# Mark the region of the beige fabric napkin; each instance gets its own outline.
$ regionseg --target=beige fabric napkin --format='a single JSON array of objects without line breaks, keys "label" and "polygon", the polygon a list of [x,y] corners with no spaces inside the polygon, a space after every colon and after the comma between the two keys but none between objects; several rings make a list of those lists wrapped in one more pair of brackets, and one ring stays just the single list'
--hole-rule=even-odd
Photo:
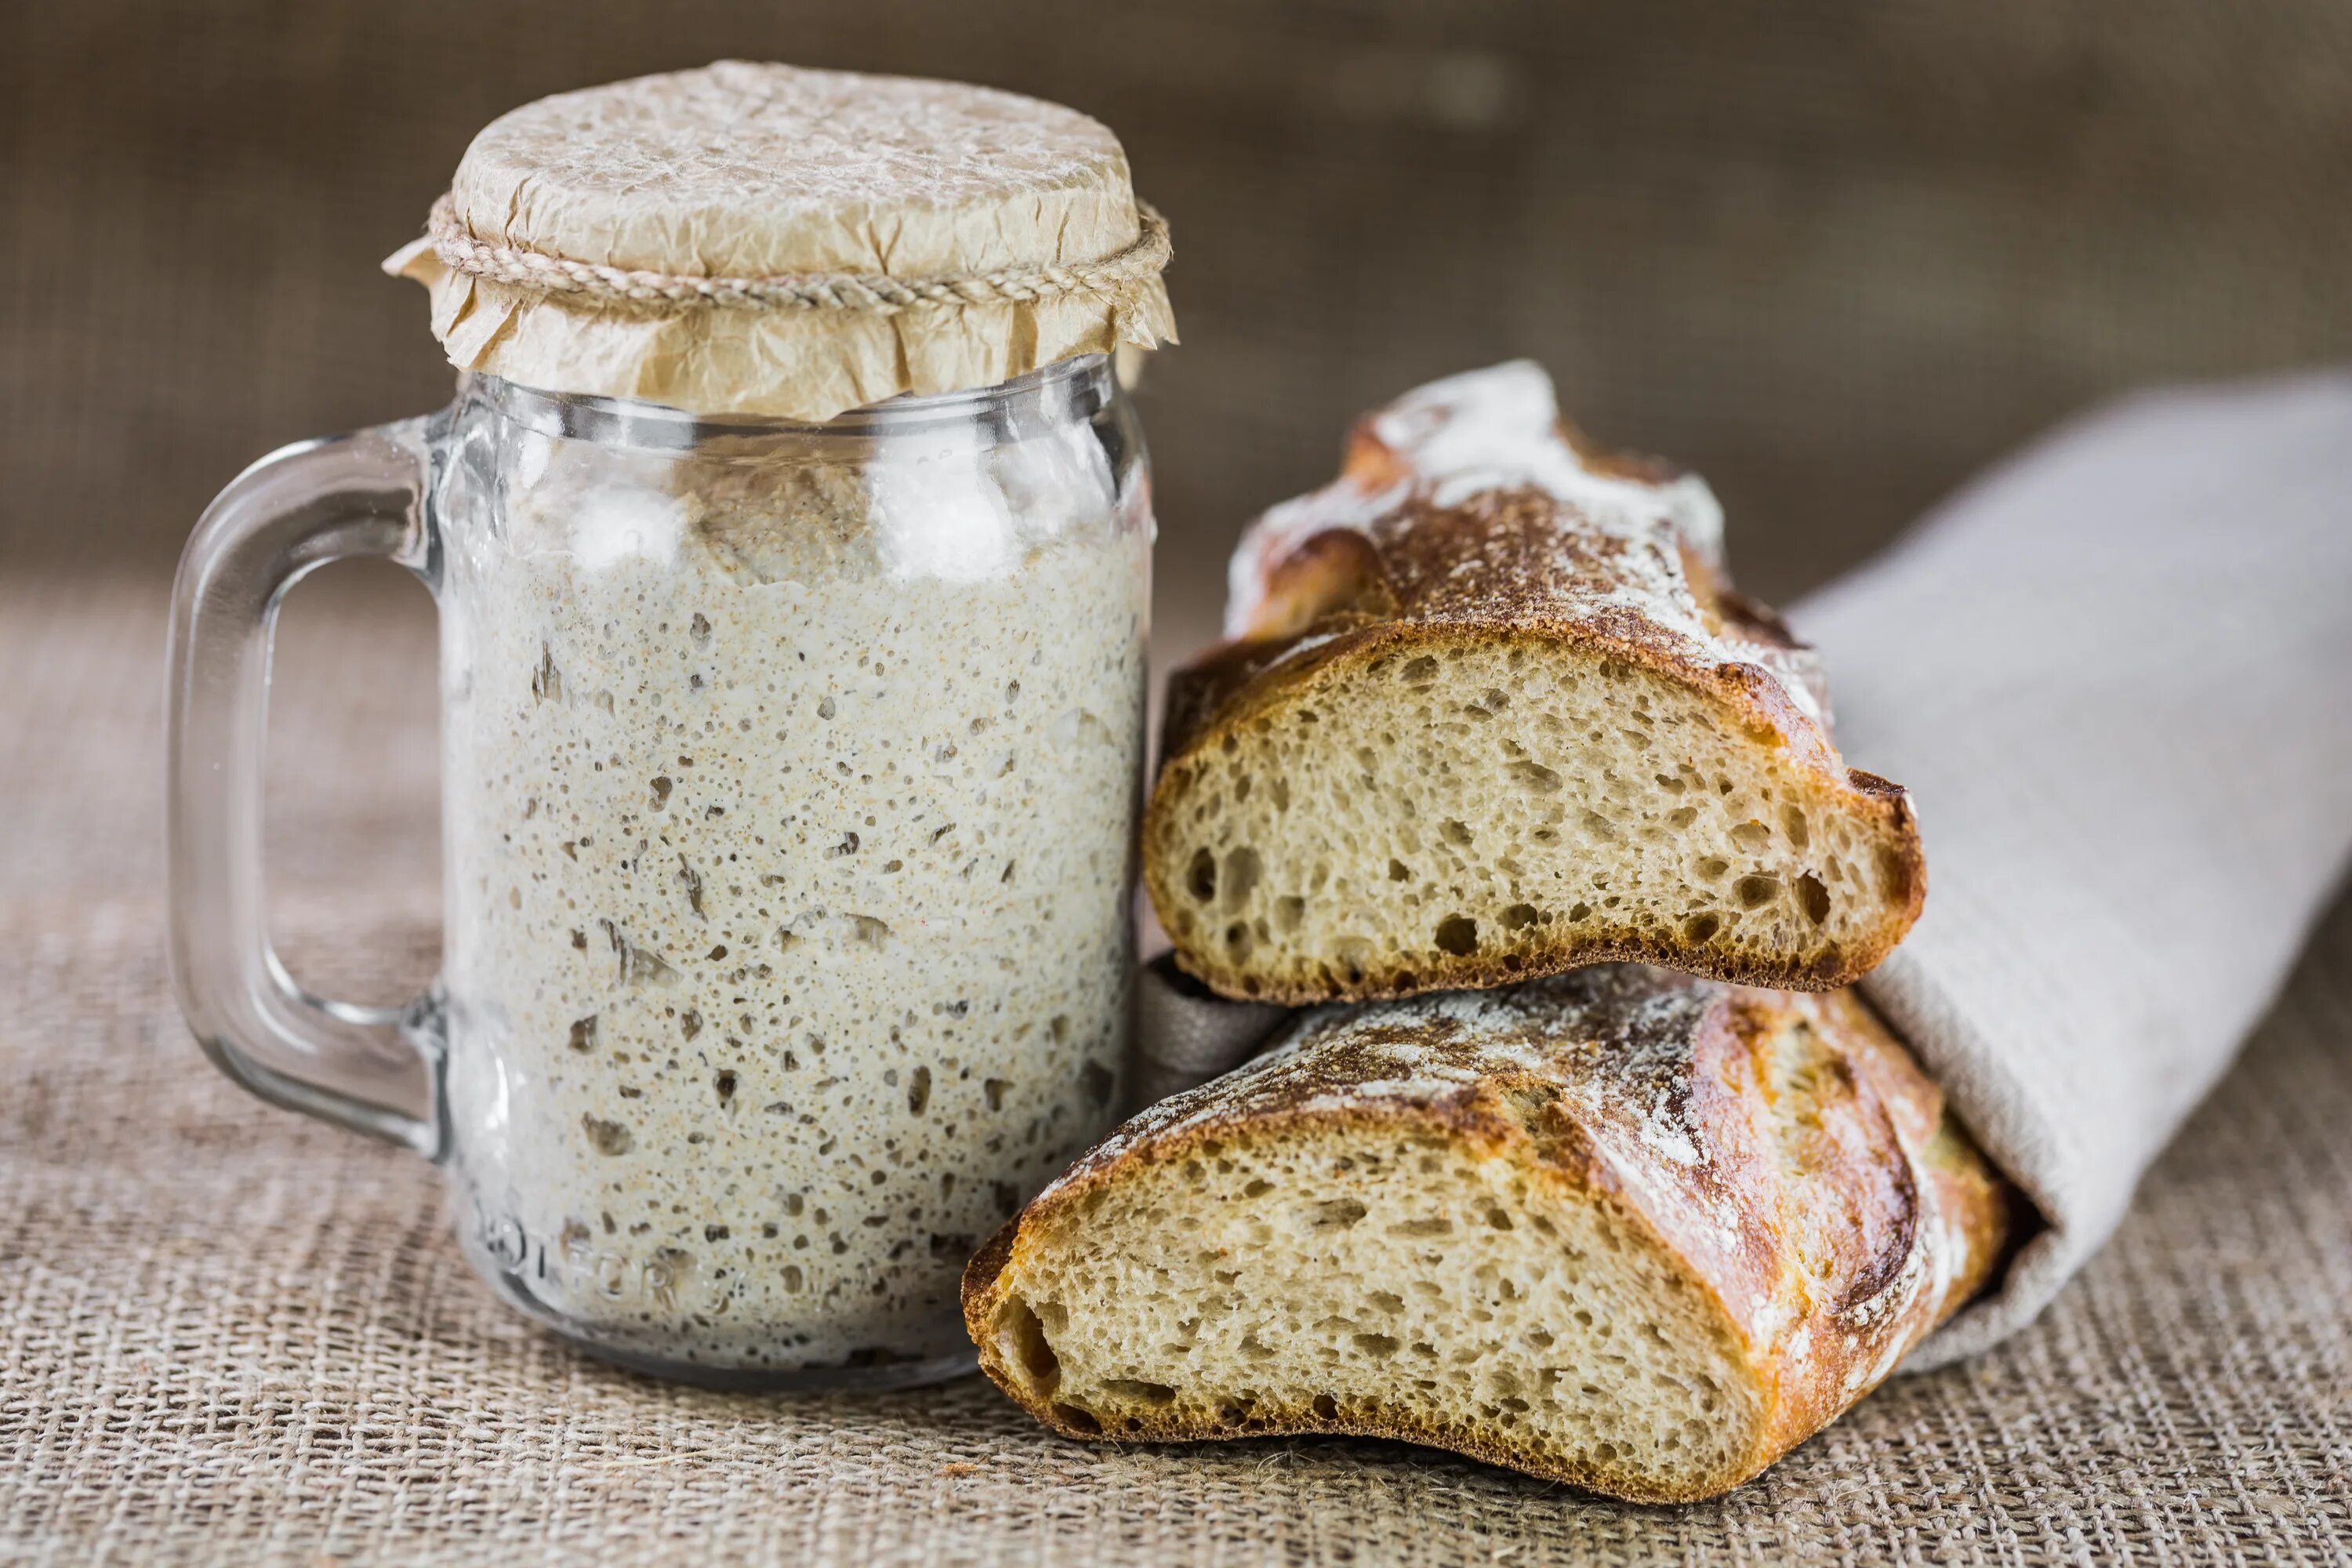
[{"label": "beige fabric napkin", "polygon": [[[1927,911],[1909,939],[1863,987],[1944,1084],[1967,1124],[2046,1220],[2000,1283],[1912,1355],[1910,1371],[1972,1354],[2026,1324],[2114,1231],[2143,1172],[2228,1064],[2281,983],[2352,849],[2352,376],[2332,374],[2141,395],[2064,427],[1962,490],[1887,554],[1796,607],[1790,619],[1825,654],[1847,759],[1907,784],[1919,809],[1931,868]],[[1242,1060],[1272,1031],[1277,1014],[1208,999],[1161,961],[1146,971],[1139,1054],[1154,1086],[1181,1087]]]}]

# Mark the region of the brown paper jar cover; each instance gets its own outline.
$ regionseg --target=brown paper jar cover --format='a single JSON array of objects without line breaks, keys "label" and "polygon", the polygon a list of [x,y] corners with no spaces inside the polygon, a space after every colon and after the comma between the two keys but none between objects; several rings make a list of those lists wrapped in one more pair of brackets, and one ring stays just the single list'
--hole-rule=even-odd
[{"label": "brown paper jar cover", "polygon": [[478,134],[464,155],[432,230],[386,260],[385,270],[423,281],[432,292],[432,326],[453,364],[550,391],[645,399],[706,415],[739,413],[817,421],[901,394],[938,394],[992,385],[1058,360],[1174,341],[1172,317],[1160,274],[1165,232],[1137,201],[1123,149],[1107,127],[1075,110],[1008,92],[950,82],[728,61],[548,97],[503,115]]}]

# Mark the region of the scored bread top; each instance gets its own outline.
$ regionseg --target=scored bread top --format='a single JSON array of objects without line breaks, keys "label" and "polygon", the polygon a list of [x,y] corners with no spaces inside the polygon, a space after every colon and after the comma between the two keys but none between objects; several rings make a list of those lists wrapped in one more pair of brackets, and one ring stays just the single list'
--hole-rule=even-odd
[{"label": "scored bread top", "polygon": [[1259,622],[1266,578],[1303,540],[1329,529],[1365,529],[1418,492],[1440,507],[1454,505],[1482,490],[1531,486],[1594,513],[1597,525],[1641,530],[1663,521],[1683,545],[1718,569],[1724,557],[1722,509],[1703,481],[1654,459],[1602,454],[1562,426],[1551,382],[1540,366],[1524,359],[1429,383],[1362,418],[1352,432],[1339,481],[1266,510],[1244,533],[1230,563],[1224,634],[1231,638],[1267,634]]},{"label": "scored bread top", "polygon": [[1769,611],[1731,591],[1725,573],[1722,510],[1703,480],[1654,459],[1602,451],[1561,420],[1549,375],[1532,362],[1518,361],[1430,383],[1359,421],[1336,482],[1267,510],[1245,531],[1230,563],[1224,635],[1236,644],[1259,645],[1260,665],[1308,653],[1350,630],[1385,620],[1473,625],[1508,621],[1570,621],[1648,656],[1642,661],[1701,671],[1735,670],[1766,708],[1825,732],[1831,717],[1818,661]]}]

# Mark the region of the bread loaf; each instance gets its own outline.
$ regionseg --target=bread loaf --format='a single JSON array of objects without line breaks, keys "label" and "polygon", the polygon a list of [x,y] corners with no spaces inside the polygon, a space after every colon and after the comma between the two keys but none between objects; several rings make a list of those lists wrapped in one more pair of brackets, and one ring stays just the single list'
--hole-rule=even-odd
[{"label": "bread loaf", "polygon": [[1257,1060],[1133,1119],[1026,1207],[973,1260],[963,1282],[966,1320],[986,1373],[1048,1426],[1076,1437],[1161,1441],[1317,1431],[1424,1442],[1635,1500],[1696,1500],[1733,1487],[1843,1411],[1986,1280],[2004,1243],[2007,1196],[1916,1065],[1855,998],[1746,989],[1614,964],[1489,992],[1316,1011]]},{"label": "bread loaf", "polygon": [[1433,383],[1363,421],[1337,484],[1266,513],[1234,558],[1226,642],[1172,679],[1163,758],[1144,825],[1145,880],[1183,967],[1225,995],[1296,1003],[1493,985],[1608,959],[1654,962],[1725,980],[1804,989],[1834,988],[1874,967],[1915,921],[1926,893],[1923,849],[1903,790],[1841,762],[1818,664],[1769,612],[1730,591],[1721,563],[1719,511],[1704,485],[1646,462],[1602,455],[1559,424],[1548,378],[1524,363]]}]

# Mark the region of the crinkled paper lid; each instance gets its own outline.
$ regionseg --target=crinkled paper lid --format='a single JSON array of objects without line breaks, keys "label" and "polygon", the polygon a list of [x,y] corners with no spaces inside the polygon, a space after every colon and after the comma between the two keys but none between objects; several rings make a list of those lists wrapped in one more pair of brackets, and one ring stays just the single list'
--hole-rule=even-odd
[{"label": "crinkled paper lid", "polygon": [[551,391],[647,399],[699,413],[749,413],[816,421],[896,395],[982,388],[1069,357],[1175,340],[1160,268],[1168,256],[1166,227],[1135,198],[1123,150],[1108,128],[1076,111],[1017,95],[960,84],[730,61],[551,97],[500,117],[472,142],[427,234],[386,260],[386,270],[428,285],[434,330],[455,365]]}]

